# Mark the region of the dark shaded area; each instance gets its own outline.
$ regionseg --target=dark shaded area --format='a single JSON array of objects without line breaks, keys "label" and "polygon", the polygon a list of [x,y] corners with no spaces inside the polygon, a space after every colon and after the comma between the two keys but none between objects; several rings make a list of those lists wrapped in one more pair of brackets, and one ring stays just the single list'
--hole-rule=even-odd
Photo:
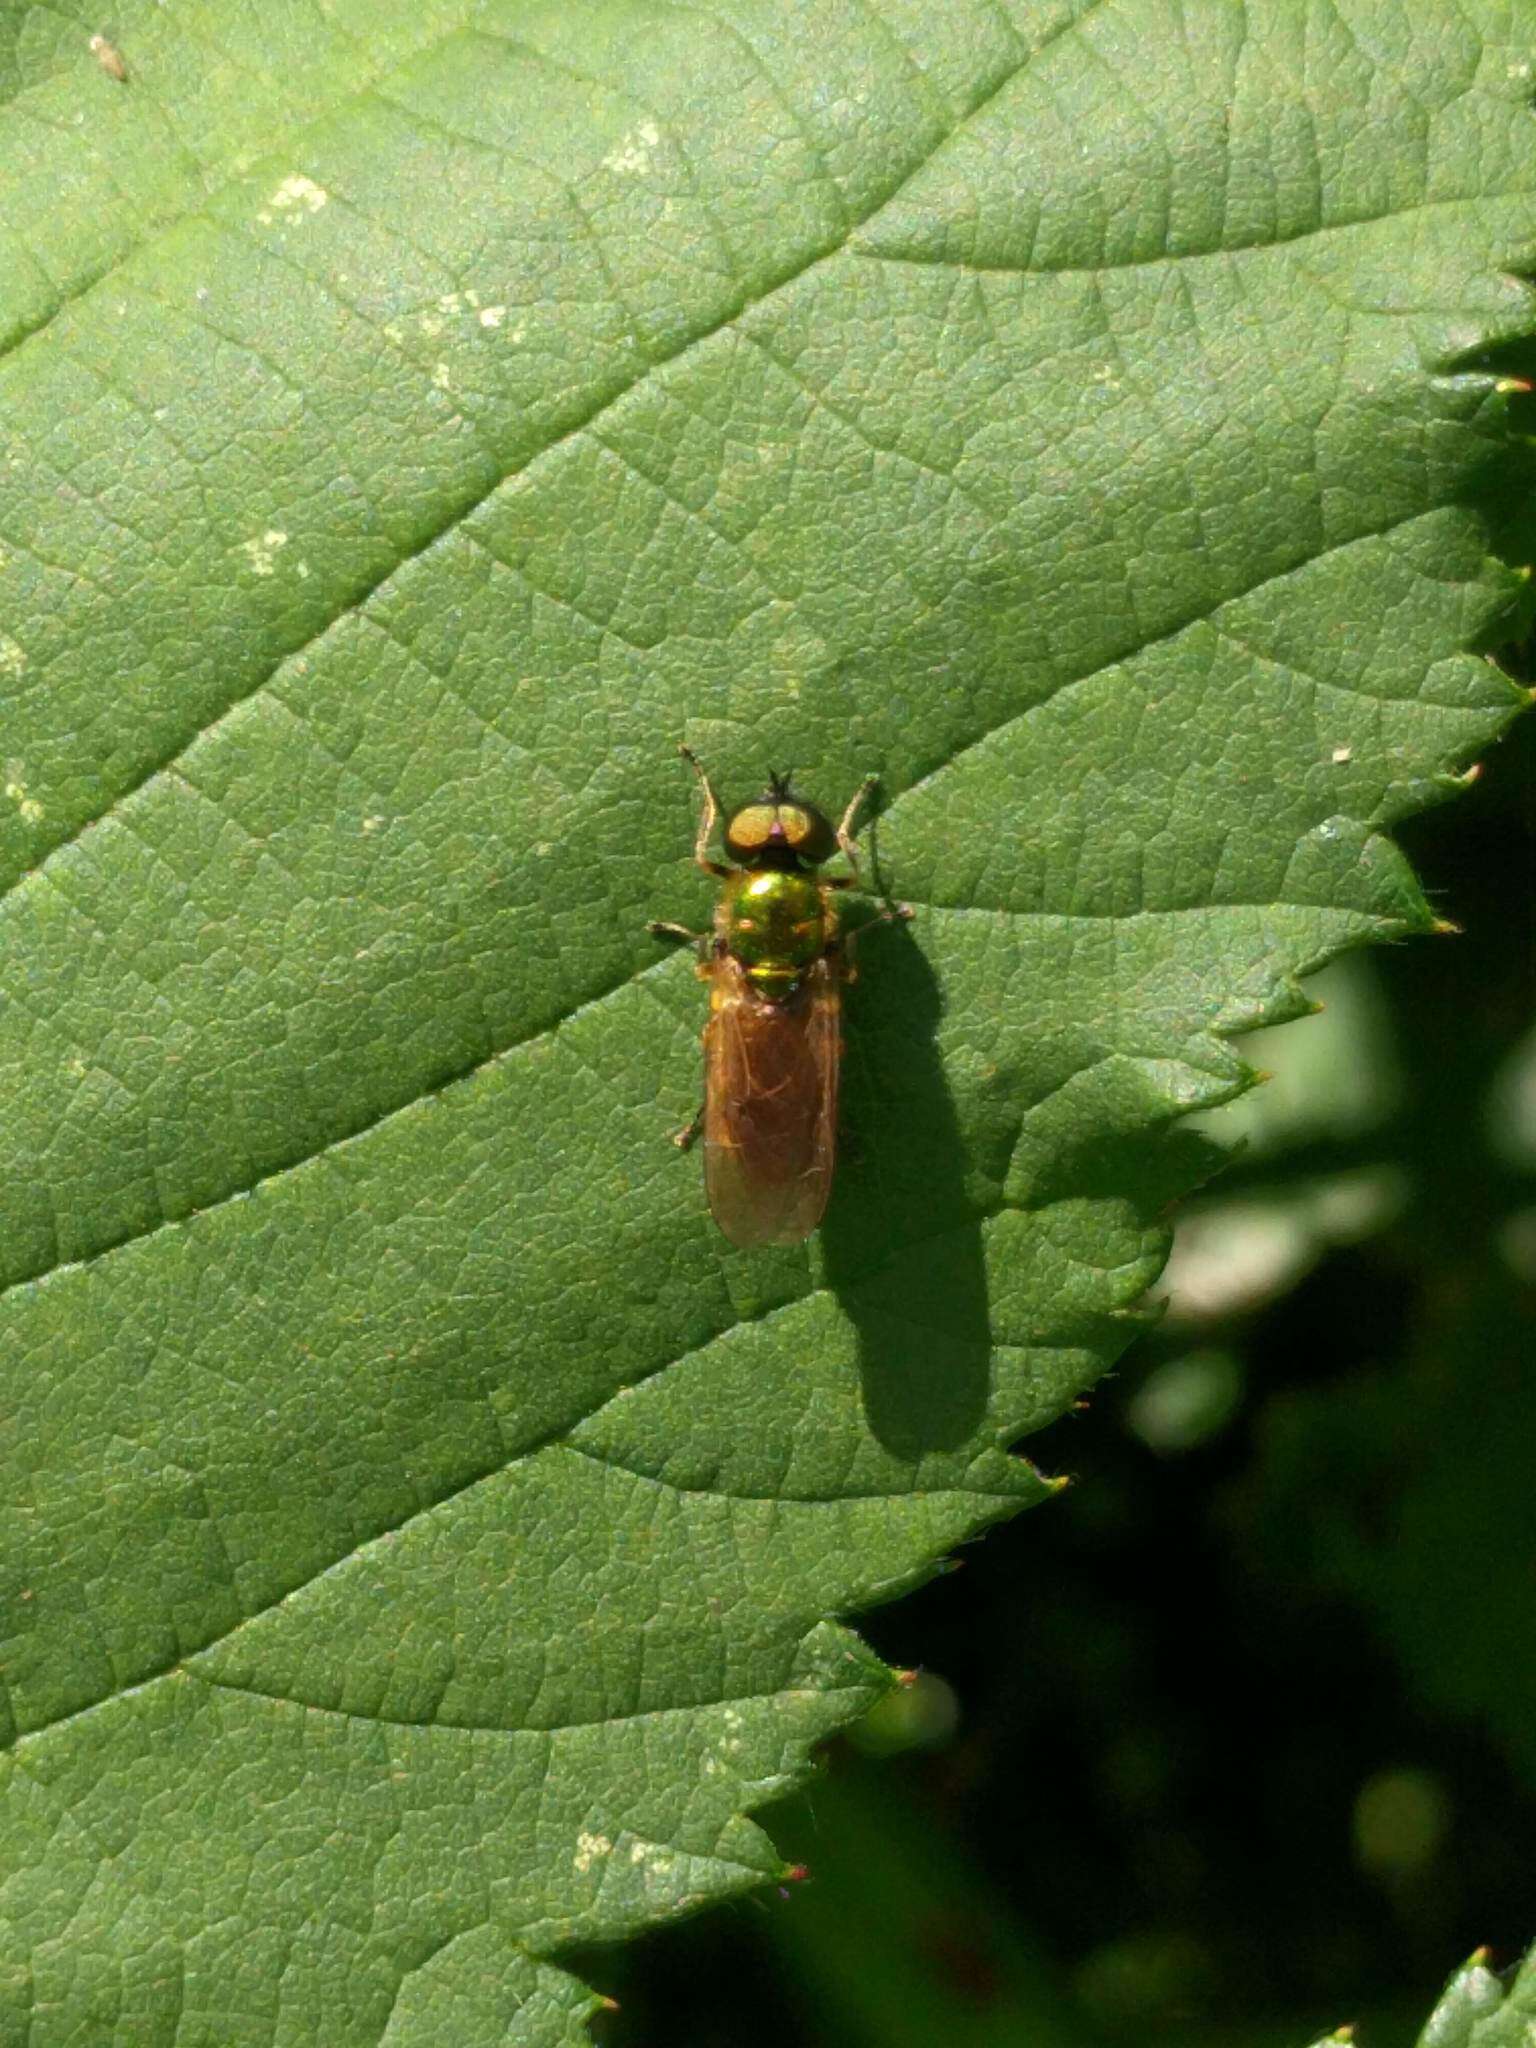
[{"label": "dark shaded area", "polygon": [[[1476,796],[1415,821],[1401,834],[1438,908],[1465,936],[1383,950],[1367,963],[1398,1072],[1396,1099],[1369,1129],[1324,1128],[1254,1147],[1203,1199],[1206,1251],[1254,1260],[1254,1245],[1291,1245],[1266,1282],[1170,1316],[1092,1401],[1029,1448],[1082,1481],[1057,1504],[993,1533],[954,1573],[862,1623],[884,1655],[942,1677],[959,1719],[924,1746],[876,1759],[840,1742],[823,1789],[778,1810],[771,1825],[812,1880],[676,1927],[629,1951],[586,1959],[625,2010],[598,2029],[611,2048],[1014,2042],[1025,2048],[1304,2048],[1327,2028],[1354,2019],[1360,2048],[1409,2048],[1446,1974],[1480,1942],[1505,1966],[1536,1936],[1536,1614],[1536,1151],[1522,1153],[1511,1061],[1536,1024],[1536,719],[1493,752]],[[857,1268],[859,1207],[870,1198],[909,1203],[919,1155],[935,1215],[963,1192],[943,1181],[943,1104],[920,1070],[930,994],[900,937],[878,938],[881,984],[901,980],[900,1027],[859,1016],[856,1034],[882,1064],[852,1094],[858,1122],[897,1066],[916,1098],[908,1130],[859,1131],[828,1251]],[[901,1375],[923,1370],[921,1289],[905,1273],[890,1282],[913,1324]],[[1331,1076],[1346,1101],[1364,1081],[1364,1053],[1344,1037]],[[978,1315],[984,1294],[961,1260],[961,1284]],[[932,1411],[921,1424],[937,1438],[957,1420]],[[890,1360],[884,1316],[869,1339]]]},{"label": "dark shaded area", "polygon": [[[980,1222],[965,1183],[966,1152],[936,1043],[943,1005],[937,979],[907,925],[899,921],[869,927],[859,949],[859,977],[848,990],[842,1164],[822,1233],[826,1276],[859,1333],[864,1399],[871,1427],[886,1447],[907,1458],[958,1445],[974,1432],[986,1404],[990,1365],[989,1300]],[[892,1261],[884,1252],[891,1230],[906,1249]]]}]

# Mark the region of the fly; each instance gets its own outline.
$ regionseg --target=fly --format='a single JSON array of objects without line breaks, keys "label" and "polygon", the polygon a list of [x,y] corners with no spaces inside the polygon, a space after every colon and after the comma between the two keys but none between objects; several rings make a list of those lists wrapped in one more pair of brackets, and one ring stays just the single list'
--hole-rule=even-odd
[{"label": "fly", "polygon": [[[854,932],[841,932],[835,894],[861,884],[854,826],[878,778],[865,777],[835,828],[825,813],[792,790],[789,775],[771,775],[765,793],[727,816],[722,837],[728,862],[715,859],[709,849],[722,810],[707,774],[690,748],[680,749],[700,781],[703,805],[694,851],[695,863],[721,882],[711,933],[699,934],[669,923],[651,923],[652,935],[698,943],[698,975],[710,986],[710,1014],[704,1031],[705,1099],[701,1114],[676,1140],[685,1147],[703,1130],[706,1193],[715,1222],[731,1242],[745,1247],[799,1243],[818,1226],[829,1196],[836,1151],[842,985],[854,978]],[[816,871],[840,850],[851,873],[826,877]],[[911,916],[906,906],[888,905],[872,922]]]}]

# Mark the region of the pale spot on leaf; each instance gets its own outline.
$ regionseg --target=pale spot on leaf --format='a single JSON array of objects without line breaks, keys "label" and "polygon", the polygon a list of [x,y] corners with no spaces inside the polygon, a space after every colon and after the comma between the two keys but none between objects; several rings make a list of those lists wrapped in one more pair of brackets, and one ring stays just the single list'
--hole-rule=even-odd
[{"label": "pale spot on leaf", "polygon": [[267,204],[273,213],[298,218],[315,215],[328,203],[330,194],[314,181],[301,173],[293,173],[284,178],[269,197]]},{"label": "pale spot on leaf", "polygon": [[621,141],[619,145],[603,159],[604,167],[620,175],[639,175],[650,169],[655,151],[661,140],[660,129],[654,121],[646,120]]},{"label": "pale spot on leaf", "polygon": [[286,545],[289,537],[286,532],[276,529],[269,529],[241,543],[242,549],[248,556],[253,573],[259,576],[272,576],[275,572],[275,557],[277,552]]}]

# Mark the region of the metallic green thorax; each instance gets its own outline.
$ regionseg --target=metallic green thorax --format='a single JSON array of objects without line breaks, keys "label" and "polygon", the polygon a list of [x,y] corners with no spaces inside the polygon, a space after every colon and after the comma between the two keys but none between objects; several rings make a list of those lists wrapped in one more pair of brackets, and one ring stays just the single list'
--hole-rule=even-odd
[{"label": "metallic green thorax", "polygon": [[716,927],[730,953],[743,964],[754,986],[769,997],[789,995],[827,946],[830,919],[819,884],[810,875],[781,868],[758,868],[734,872],[724,883]]}]

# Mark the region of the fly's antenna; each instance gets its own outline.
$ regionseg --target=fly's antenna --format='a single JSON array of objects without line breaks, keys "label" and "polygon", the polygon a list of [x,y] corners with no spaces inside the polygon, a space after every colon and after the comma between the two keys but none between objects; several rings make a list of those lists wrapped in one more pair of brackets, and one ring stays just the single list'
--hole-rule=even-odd
[{"label": "fly's antenna", "polygon": [[786,797],[789,793],[793,770],[779,773],[769,769],[769,793],[776,798]]}]

